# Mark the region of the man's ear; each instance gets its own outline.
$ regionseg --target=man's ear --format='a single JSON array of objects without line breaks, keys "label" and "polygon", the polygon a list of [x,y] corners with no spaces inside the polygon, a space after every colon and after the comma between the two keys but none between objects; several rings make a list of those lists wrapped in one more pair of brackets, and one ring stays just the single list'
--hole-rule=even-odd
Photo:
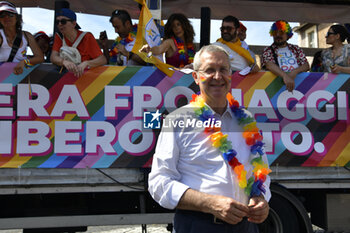
[{"label": "man's ear", "polygon": [[128,27],[132,27],[132,23],[131,25],[130,21],[126,21],[124,25],[124,26],[128,28]]},{"label": "man's ear", "polygon": [[192,72],[192,76],[196,84],[199,85],[199,77],[197,73],[198,72],[193,71],[195,72]]}]

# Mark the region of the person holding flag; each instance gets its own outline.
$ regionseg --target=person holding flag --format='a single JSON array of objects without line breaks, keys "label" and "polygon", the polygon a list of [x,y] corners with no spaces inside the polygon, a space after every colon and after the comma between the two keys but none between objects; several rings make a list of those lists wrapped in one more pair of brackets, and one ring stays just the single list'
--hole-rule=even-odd
[{"label": "person holding flag", "polygon": [[152,15],[147,6],[144,0],[134,0],[143,6],[142,7],[139,18],[139,22],[135,44],[132,49],[132,53],[137,54],[141,58],[147,63],[153,64],[160,70],[168,76],[171,77],[175,71],[174,72],[174,67],[168,64],[164,63],[161,59],[154,55],[148,56],[148,54],[144,52],[140,52],[141,48],[146,44],[147,44],[151,47],[157,46],[161,44],[161,39],[159,31],[153,19]]},{"label": "person holding flag", "polygon": [[166,63],[177,67],[181,68],[189,64],[193,63],[193,59],[195,54],[195,50],[193,45],[193,41],[195,33],[191,24],[187,17],[183,14],[177,13],[170,16],[165,26],[165,39],[161,45],[152,47],[147,44],[142,47],[141,52],[145,52],[147,53],[152,52],[153,55],[159,55],[165,53]]}]

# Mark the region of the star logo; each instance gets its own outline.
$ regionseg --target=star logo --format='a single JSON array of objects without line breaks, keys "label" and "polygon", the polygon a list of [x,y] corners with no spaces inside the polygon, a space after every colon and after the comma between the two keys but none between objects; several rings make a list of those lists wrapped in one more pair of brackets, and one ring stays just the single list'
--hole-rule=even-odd
[{"label": "star logo", "polygon": [[157,110],[156,112],[144,112],[143,119],[143,127],[146,129],[160,129],[161,127],[161,121],[160,119],[162,114],[160,113],[158,109]]},{"label": "star logo", "polygon": [[151,121],[152,122],[157,119],[161,116],[161,112],[160,114],[158,108],[157,111],[155,113],[151,113],[151,114],[153,117]]}]

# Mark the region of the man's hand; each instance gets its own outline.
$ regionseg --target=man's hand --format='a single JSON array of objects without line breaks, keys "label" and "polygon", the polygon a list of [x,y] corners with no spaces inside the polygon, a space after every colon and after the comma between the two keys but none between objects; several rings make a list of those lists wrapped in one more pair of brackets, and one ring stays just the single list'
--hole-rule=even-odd
[{"label": "man's hand", "polygon": [[283,82],[285,83],[286,87],[286,89],[290,92],[292,92],[294,88],[295,82],[294,84],[294,80],[293,78],[288,75],[290,74],[285,73],[282,78],[283,78]]},{"label": "man's hand", "polygon": [[253,69],[249,72],[253,74],[259,72],[260,71],[260,67],[258,65],[254,65]]},{"label": "man's hand", "polygon": [[181,209],[198,211],[212,214],[216,217],[221,219],[230,224],[236,224],[242,221],[243,217],[249,216],[249,209],[247,205],[238,202],[231,198],[219,195],[214,195],[201,192],[188,188],[182,196],[177,206],[177,208]]},{"label": "man's hand", "polygon": [[118,51],[122,54],[127,57],[129,52],[125,49],[125,46],[120,43],[116,46],[116,47]]},{"label": "man's hand", "polygon": [[258,196],[260,197],[252,197],[249,201],[248,208],[249,206],[248,221],[255,223],[262,223],[267,217],[269,213],[269,207],[268,203],[264,198],[263,196]]},{"label": "man's hand", "polygon": [[289,77],[291,77],[294,81],[296,77],[299,73],[296,69],[295,69],[293,70],[292,71],[288,73]]},{"label": "man's hand", "polygon": [[211,209],[210,213],[219,218],[230,224],[236,224],[242,221],[243,217],[248,216],[249,210],[249,208],[245,205],[241,203],[234,200],[234,199],[223,196],[214,196],[210,209]]}]

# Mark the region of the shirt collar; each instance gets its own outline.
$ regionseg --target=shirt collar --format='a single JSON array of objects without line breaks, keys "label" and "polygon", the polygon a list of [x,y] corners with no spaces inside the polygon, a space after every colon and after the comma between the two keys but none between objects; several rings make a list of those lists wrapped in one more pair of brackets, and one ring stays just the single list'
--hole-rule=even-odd
[{"label": "shirt collar", "polygon": [[[277,49],[278,49],[278,48],[275,44],[274,42],[271,46],[272,48]],[[289,47],[289,44],[290,43],[286,42],[286,47],[290,48]]]},{"label": "shirt collar", "polygon": [[228,99],[227,102],[226,109],[222,115],[221,115],[217,113],[206,103],[205,104],[213,113],[215,115],[222,117],[228,114],[231,116],[232,119],[234,117],[233,112],[232,112],[230,107],[229,104]]}]

